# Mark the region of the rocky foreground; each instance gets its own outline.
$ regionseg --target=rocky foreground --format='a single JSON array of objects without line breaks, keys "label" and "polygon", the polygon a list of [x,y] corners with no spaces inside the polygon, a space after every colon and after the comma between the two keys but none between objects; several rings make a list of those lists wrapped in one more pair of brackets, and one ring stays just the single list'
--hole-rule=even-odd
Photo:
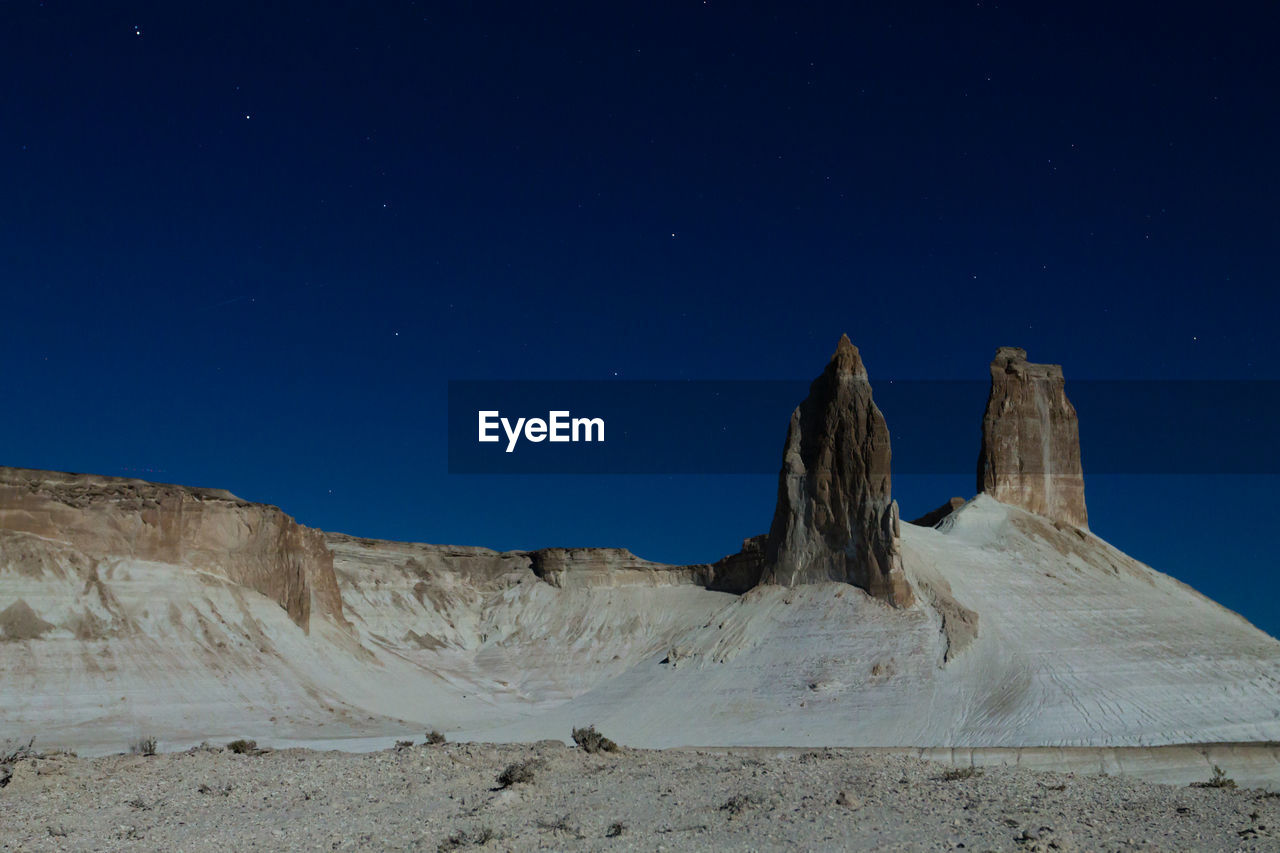
[{"label": "rocky foreground", "polygon": [[217,747],[156,756],[126,755],[89,759],[60,754],[19,759],[0,793],[0,850],[366,850],[687,850],[691,849],[1094,850],[1280,850],[1280,794],[1229,786],[1175,787],[1110,776],[1043,773],[1000,766],[972,772],[898,755],[853,750],[585,751],[555,741],[530,745],[422,744],[367,754],[297,750],[237,753]]}]

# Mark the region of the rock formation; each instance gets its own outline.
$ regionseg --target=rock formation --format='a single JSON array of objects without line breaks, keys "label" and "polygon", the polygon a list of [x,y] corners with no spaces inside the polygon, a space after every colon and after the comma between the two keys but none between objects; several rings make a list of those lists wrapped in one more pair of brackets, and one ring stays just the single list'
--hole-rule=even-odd
[{"label": "rock formation", "polygon": [[60,548],[82,571],[86,584],[98,583],[98,563],[117,557],[179,565],[226,578],[275,599],[297,625],[307,630],[313,611],[342,620],[342,605],[330,553],[320,532],[301,526],[276,507],[246,502],[225,491],[175,486],[121,478],[0,467],[0,534],[4,534],[4,554],[28,554],[20,561],[31,570],[38,570],[41,553]]},{"label": "rock formation", "polygon": [[952,497],[949,501],[917,518],[909,522],[914,525],[925,527],[933,527],[952,513],[964,505],[966,501],[960,497]]},{"label": "rock formation", "polygon": [[659,586],[677,584],[689,584],[706,585],[707,567],[702,565],[676,566],[645,560],[622,548],[549,548],[528,552],[529,567],[538,578],[554,587],[565,588],[600,587],[631,585]]},{"label": "rock formation", "polygon": [[1062,366],[1028,363],[1024,349],[1000,346],[990,366],[991,387],[984,418],[977,476],[977,490],[1005,503],[1018,506],[1048,518],[1087,529],[1077,413],[1065,394]]},{"label": "rock formation", "polygon": [[712,591],[728,592],[738,594],[744,593],[756,586],[764,573],[768,534],[761,534],[744,540],[740,551],[722,558],[711,565],[705,586]]},{"label": "rock formation", "polygon": [[877,598],[902,608],[911,605],[913,596],[902,567],[897,506],[890,496],[890,439],[885,420],[873,401],[867,374],[857,350],[845,335],[822,375],[811,384],[809,395],[792,414],[786,441],[776,509],[766,548],[764,582],[788,586],[826,581],[842,581],[856,585]]}]

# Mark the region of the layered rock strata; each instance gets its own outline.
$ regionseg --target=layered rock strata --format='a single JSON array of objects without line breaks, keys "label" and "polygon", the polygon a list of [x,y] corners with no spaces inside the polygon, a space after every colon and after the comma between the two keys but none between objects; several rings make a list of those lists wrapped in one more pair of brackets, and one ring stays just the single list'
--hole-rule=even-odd
[{"label": "layered rock strata", "polygon": [[342,604],[330,553],[320,532],[300,525],[276,507],[246,502],[226,491],[185,487],[120,478],[0,467],[0,531],[3,551],[31,572],[41,565],[40,555],[52,548],[67,552],[69,562],[82,565],[88,585],[96,582],[99,563],[118,557],[177,565],[223,577],[275,600],[301,628],[308,630],[312,614],[326,614],[342,622]]},{"label": "layered rock strata", "polygon": [[1061,365],[1028,363],[1024,349],[1000,346],[990,366],[991,388],[984,416],[977,475],[977,490],[1007,504],[1012,504],[1047,518],[1087,529],[1087,522],[1077,412],[1065,394],[1065,383]]},{"label": "layered rock strata", "polygon": [[809,395],[792,414],[786,441],[775,515],[767,541],[763,582],[789,586],[827,581],[842,581],[856,585],[877,598],[899,607],[909,606],[914,599],[902,567],[897,506],[890,494],[890,437],[884,418],[873,400],[867,373],[856,347],[844,335],[823,374],[811,384]]},{"label": "layered rock strata", "polygon": [[738,594],[744,593],[759,584],[765,569],[768,534],[761,534],[744,540],[740,551],[722,558],[709,566],[705,586],[712,591],[728,592]]}]

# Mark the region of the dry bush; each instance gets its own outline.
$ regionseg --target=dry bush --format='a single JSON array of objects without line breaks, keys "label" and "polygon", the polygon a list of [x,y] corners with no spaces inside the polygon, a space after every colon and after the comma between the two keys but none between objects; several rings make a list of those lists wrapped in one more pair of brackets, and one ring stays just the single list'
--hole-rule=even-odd
[{"label": "dry bush", "polygon": [[458,830],[438,846],[438,850],[442,853],[447,853],[473,846],[481,846],[497,837],[493,830],[487,827],[482,827],[476,830],[470,831]]},{"label": "dry bush", "polygon": [[258,750],[256,741],[251,739],[238,739],[228,743],[225,748],[236,754],[257,754]]},{"label": "dry bush", "polygon": [[207,741],[203,741],[198,746],[194,746],[188,749],[185,753],[193,755],[203,752],[212,753],[219,753],[223,751],[223,747],[212,745]]},{"label": "dry bush", "polygon": [[577,745],[587,753],[608,752],[614,752],[619,749],[615,742],[596,731],[593,724],[584,728],[573,728],[572,733],[572,738]]},{"label": "dry bush", "polygon": [[0,751],[0,788],[6,787],[12,777],[12,769],[13,765],[27,758],[35,757],[33,750],[34,736],[25,744],[19,742],[15,745],[8,740]]},{"label": "dry bush", "polygon": [[536,760],[526,760],[515,762],[507,766],[497,778],[498,785],[502,788],[507,788],[516,784],[533,782],[535,776],[535,772],[541,764]]},{"label": "dry bush", "polygon": [[16,746],[7,740],[2,752],[0,750],[0,764],[13,764],[19,761],[34,755],[33,745],[35,739],[33,736],[25,745],[18,741]]},{"label": "dry bush", "polygon": [[1237,788],[1237,783],[1226,775],[1226,774],[1216,763],[1213,767],[1213,773],[1212,777],[1209,781],[1192,783],[1191,787],[1207,788],[1233,789]]},{"label": "dry bush", "polygon": [[552,821],[546,821],[539,819],[537,822],[539,828],[559,834],[564,834],[579,839],[585,838],[579,827],[574,824],[570,821],[570,814],[567,813],[562,816]]},{"label": "dry bush", "polygon": [[233,790],[233,784],[227,783],[220,788],[215,788],[205,783],[201,783],[197,788],[198,793],[205,794],[217,794],[225,797],[230,795]]},{"label": "dry bush", "polygon": [[943,781],[956,781],[968,779],[981,776],[983,771],[977,767],[968,766],[970,767],[953,768],[946,770],[938,778]]},{"label": "dry bush", "polygon": [[144,756],[152,756],[156,755],[158,744],[156,737],[145,737],[131,745],[131,753]]},{"label": "dry bush", "polygon": [[728,812],[731,816],[741,814],[749,808],[761,804],[757,797],[747,794],[739,794],[732,797],[718,808],[722,811]]},{"label": "dry bush", "polygon": [[426,733],[426,745],[437,745],[444,744],[446,740],[445,736],[436,730],[432,730]]}]

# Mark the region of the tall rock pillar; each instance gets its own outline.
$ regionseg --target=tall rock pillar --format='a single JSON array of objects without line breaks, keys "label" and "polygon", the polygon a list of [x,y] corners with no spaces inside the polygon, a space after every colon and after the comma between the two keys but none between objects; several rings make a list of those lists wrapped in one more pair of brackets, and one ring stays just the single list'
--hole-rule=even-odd
[{"label": "tall rock pillar", "polygon": [[828,366],[810,386],[809,395],[792,414],[786,441],[776,510],[767,542],[763,582],[788,586],[829,581],[848,582],[895,606],[906,607],[913,602],[912,590],[904,575],[899,544],[898,509],[890,494],[890,439],[885,420],[873,401],[867,374],[856,347],[843,335]]},{"label": "tall rock pillar", "polygon": [[977,475],[977,489],[1004,503],[1015,505],[1048,518],[1087,529],[1087,524],[1077,413],[1066,395],[1062,366],[1028,363],[1024,349],[1000,346],[990,366],[991,388],[984,417]]}]

